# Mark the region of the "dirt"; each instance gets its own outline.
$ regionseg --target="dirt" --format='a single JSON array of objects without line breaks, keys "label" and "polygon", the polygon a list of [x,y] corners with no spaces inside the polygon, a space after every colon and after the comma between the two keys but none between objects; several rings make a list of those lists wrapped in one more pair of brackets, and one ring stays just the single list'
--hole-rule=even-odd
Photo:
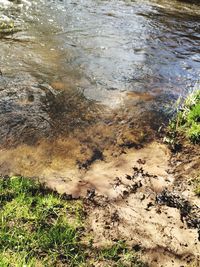
[{"label": "dirt", "polygon": [[[57,169],[61,174],[59,179],[57,174],[53,177],[51,167],[49,170],[49,178],[42,179],[46,184],[60,193],[64,194],[69,199],[83,198],[86,214],[86,230],[89,235],[93,237],[94,246],[98,248],[117,241],[118,240],[125,240],[129,246],[140,253],[143,260],[153,267],[170,266],[193,266],[198,267],[200,262],[200,199],[194,195],[191,181],[198,173],[200,164],[199,159],[199,147],[190,145],[186,146],[182,146],[182,150],[176,153],[172,153],[170,149],[162,142],[152,141],[140,147],[126,147],[115,153],[106,154],[106,151],[94,150],[81,162],[77,162],[76,169],[72,163],[70,170],[69,163],[65,168]],[[44,177],[48,177],[48,169],[47,169]],[[191,155],[190,151],[194,151]]]},{"label": "dirt", "polygon": [[[188,182],[199,170],[199,147],[195,147],[195,152],[188,162],[187,157],[186,148],[177,154],[172,154],[165,145],[155,142],[153,142],[143,148],[131,150],[111,161],[107,162],[96,162],[84,176],[82,180],[82,184],[75,193],[81,193],[83,196],[87,187],[87,196],[85,202],[88,217],[87,222],[89,232],[93,234],[95,246],[99,247],[117,240],[125,240],[133,248],[139,248],[143,258],[150,266],[194,266],[200,266],[200,200],[194,195],[192,186]],[[190,145],[190,151],[194,147]],[[182,154],[182,159],[180,164],[180,157]]]}]

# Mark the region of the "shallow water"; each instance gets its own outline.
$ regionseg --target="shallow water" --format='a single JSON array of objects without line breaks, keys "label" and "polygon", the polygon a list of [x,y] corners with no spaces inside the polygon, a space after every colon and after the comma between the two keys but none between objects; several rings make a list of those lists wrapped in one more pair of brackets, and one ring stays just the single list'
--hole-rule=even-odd
[{"label": "shallow water", "polygon": [[173,110],[173,105],[179,96],[184,96],[190,91],[198,87],[200,70],[200,10],[198,4],[189,4],[178,1],[158,1],[154,0],[134,1],[101,1],[83,0],[78,2],[66,0],[60,1],[20,1],[16,3],[0,0],[0,13],[1,21],[14,21],[15,27],[13,31],[0,35],[0,69],[3,73],[0,77],[0,144],[2,149],[0,155],[0,166],[2,174],[9,173],[18,173],[31,176],[46,176],[53,173],[66,173],[67,168],[81,167],[91,164],[97,153],[100,159],[105,158],[109,155],[117,155],[127,148],[138,147],[153,136],[162,123],[166,122]]}]

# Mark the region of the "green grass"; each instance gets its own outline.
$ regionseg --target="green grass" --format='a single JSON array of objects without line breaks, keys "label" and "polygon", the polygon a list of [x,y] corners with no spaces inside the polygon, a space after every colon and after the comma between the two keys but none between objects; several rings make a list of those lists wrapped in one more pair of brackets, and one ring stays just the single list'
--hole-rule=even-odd
[{"label": "green grass", "polygon": [[199,198],[200,196],[200,176],[199,176],[195,178],[194,181],[194,192]]},{"label": "green grass", "polygon": [[21,177],[0,178],[0,267],[28,267],[77,266],[95,266],[91,262],[110,262],[102,266],[129,266],[138,267],[145,266],[138,258],[135,252],[127,248],[124,242],[116,242],[113,246],[98,250],[93,248],[92,242],[85,241],[84,218],[84,213],[83,206],[81,201],[70,201],[65,199],[65,197],[54,192],[31,180]]},{"label": "green grass", "polygon": [[186,99],[181,107],[180,107],[178,112],[174,120],[171,121],[169,127],[169,131],[172,138],[178,134],[182,134],[183,135],[195,144],[200,143],[200,90],[198,90],[189,95]]},{"label": "green grass", "polygon": [[[79,243],[80,235],[78,228],[82,227],[81,216],[82,208],[80,202],[67,202],[59,195],[43,188],[38,184],[30,180],[20,177],[13,177],[11,178],[5,178],[0,180],[0,204],[1,208],[0,215],[0,266],[22,266],[25,264],[28,266],[36,266],[36,261],[38,266],[56,266],[57,262],[67,263],[69,267],[80,264],[85,261],[85,253]],[[68,222],[68,217],[73,218],[73,223]]]},{"label": "green grass", "polygon": [[[134,251],[130,251],[126,245],[126,243],[122,241],[119,241],[114,244],[114,245],[103,248],[100,252],[100,254],[99,258],[101,259],[105,259],[115,261],[116,263],[117,264],[113,266],[121,267],[130,266],[139,267],[143,267],[147,266],[139,259],[137,255]],[[131,262],[131,266],[130,264]]]},{"label": "green grass", "polygon": [[2,34],[11,33],[15,31],[15,26],[13,21],[0,21],[0,34]]}]

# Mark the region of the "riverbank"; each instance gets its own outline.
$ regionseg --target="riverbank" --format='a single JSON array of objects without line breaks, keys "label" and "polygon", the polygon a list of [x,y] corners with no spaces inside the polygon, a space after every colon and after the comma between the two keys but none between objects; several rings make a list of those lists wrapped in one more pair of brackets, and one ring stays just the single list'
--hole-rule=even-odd
[{"label": "riverbank", "polygon": [[[159,165],[163,158],[158,164],[160,171],[148,172],[148,159],[146,162],[142,157],[137,166],[133,165],[132,172],[127,172],[122,176],[116,177],[113,187],[113,192],[118,192],[118,196],[111,200],[107,197],[98,196],[94,197],[92,207],[88,206],[89,212],[88,224],[95,234],[97,247],[108,240],[113,240],[123,238],[131,247],[136,247],[142,252],[143,258],[150,266],[195,266],[199,266],[200,236],[199,237],[200,200],[197,193],[197,185],[199,180],[200,160],[200,148],[192,144],[182,147],[182,150],[175,154],[170,152],[164,157],[168,164],[166,165]],[[154,151],[152,148],[151,152],[153,155]],[[161,169],[164,171],[161,175]]]},{"label": "riverbank", "polygon": [[87,195],[79,200],[74,200],[72,196],[68,194],[61,195],[27,179],[19,177],[5,178],[1,179],[1,204],[2,208],[1,215],[3,219],[1,225],[1,266],[47,266],[95,266],[181,266],[199,266],[199,199],[195,194],[193,179],[199,169],[199,157],[188,162],[186,159],[188,155],[185,149],[180,168],[180,158],[183,154],[180,153],[171,157],[169,167],[165,176],[160,173],[161,169],[157,169],[153,172],[148,172],[148,159],[141,158],[138,163],[140,167],[133,166],[132,172],[125,172],[123,176],[115,177],[109,190],[109,195],[98,190],[93,187],[87,190]]},{"label": "riverbank", "polygon": [[[171,142],[165,144],[168,139],[153,141],[138,148],[126,148],[122,154],[111,160],[97,159],[89,166],[84,177],[80,180],[76,192],[72,192],[70,187],[60,194],[47,187],[21,177],[7,177],[1,178],[1,204],[2,208],[1,215],[1,262],[2,266],[53,266],[113,266],[151,266],[155,267],[168,266],[191,266],[198,267],[200,261],[199,257],[200,247],[200,205],[199,190],[200,150],[198,142],[184,136],[185,131],[180,126],[190,128],[185,119],[174,132],[173,147]],[[196,110],[197,105],[193,104],[188,112]],[[199,113],[194,116],[196,122],[199,123]],[[170,124],[170,137],[174,129]],[[181,113],[176,116],[180,121]],[[186,109],[181,108],[180,112]]]}]

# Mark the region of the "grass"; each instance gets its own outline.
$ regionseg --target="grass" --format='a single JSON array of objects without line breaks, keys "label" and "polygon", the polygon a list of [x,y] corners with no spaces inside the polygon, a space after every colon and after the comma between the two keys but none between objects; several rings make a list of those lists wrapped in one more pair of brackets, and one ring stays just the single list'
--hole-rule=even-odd
[{"label": "grass", "polygon": [[[181,134],[195,144],[196,144],[200,143],[200,90],[199,90],[190,94],[185,100],[183,104],[179,109],[175,118],[170,122],[169,129],[169,135],[172,139]],[[172,140],[168,140],[169,142]]]},{"label": "grass", "polygon": [[[124,241],[119,241],[115,244],[109,247],[104,248],[100,251],[100,255],[99,258],[101,259],[115,261],[116,263],[117,264],[113,266],[121,267],[130,266],[139,267],[143,267],[147,266],[139,259],[137,255],[134,251],[130,251],[127,247]],[[111,265],[107,265],[108,267]]]},{"label": "grass", "polygon": [[194,181],[194,190],[195,196],[196,194],[199,198],[200,196],[200,176],[199,176],[195,178]]},{"label": "grass", "polygon": [[11,33],[15,31],[15,26],[13,21],[5,21],[1,22],[0,20],[0,34],[2,34]]},{"label": "grass", "polygon": [[138,258],[135,252],[127,248],[124,242],[117,242],[112,246],[98,250],[93,248],[92,242],[88,241],[84,243],[84,212],[82,202],[78,200],[74,201],[66,200],[65,195],[60,195],[31,180],[22,177],[0,178],[0,267],[27,267],[78,266],[96,266],[91,262],[105,262],[109,261],[108,265],[105,264],[100,266],[129,266],[138,267],[145,266]]},{"label": "grass", "polygon": [[[22,266],[26,263],[26,266],[40,266],[56,266],[57,262],[65,263],[71,266],[77,265],[84,261],[85,257],[83,249],[79,243],[80,234],[78,230],[82,225],[81,218],[82,207],[80,202],[68,202],[63,199],[57,194],[43,188],[38,184],[30,180],[20,177],[13,177],[11,178],[5,178],[0,180],[0,203],[1,207],[0,216],[0,266]],[[68,217],[74,218],[73,224],[68,222]]]}]

